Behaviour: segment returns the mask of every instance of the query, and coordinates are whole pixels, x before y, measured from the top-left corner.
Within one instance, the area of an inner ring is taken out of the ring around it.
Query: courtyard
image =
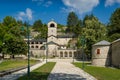
[[[8,75],[6,75],[2,77],[0,77],[0,80],[17,80],[15,79],[20,80],[114,80],[112,79],[118,80],[120,79],[119,74],[120,76],[120,70],[118,69],[113,68],[109,67],[108,68],[102,67],[100,67],[92,66],[90,62],[88,62],[88,61],[84,63],[84,69],[82,68],[83,64],[81,61],[76,61],[75,59],[74,64],[72,59],[48,59],[48,60],[47,64],[46,61],[41,62],[32,67],[29,68],[31,68],[30,77],[27,77],[27,72],[26,74],[27,69],[21,70]],[[36,69],[35,67],[36,65]],[[34,66],[34,70],[33,68]]]
[[[1,9],[0,16],[0,80],[120,80],[120,0],[11,0],[0,0],[0,11]]]

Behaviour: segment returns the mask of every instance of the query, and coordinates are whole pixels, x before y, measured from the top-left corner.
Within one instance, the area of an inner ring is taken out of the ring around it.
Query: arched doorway
[[[60,54],[60,58],[63,57],[63,52],[61,50]]]
[[[77,56],[77,52],[75,50],[74,55],[75,59]]]
[[[67,56],[68,58],[68,53],[67,52],[64,53],[66,58]]]

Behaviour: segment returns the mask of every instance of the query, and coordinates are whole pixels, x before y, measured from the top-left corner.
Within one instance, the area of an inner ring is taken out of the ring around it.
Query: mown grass
[[[87,63],[85,63],[85,66],[84,70],[90,74],[92,75],[99,80],[120,80],[120,69],[116,69],[103,67],[89,66],[88,67]],[[77,67],[82,68],[82,63],[72,63]]]
[[[7,70],[20,67],[24,67],[27,66],[28,62],[27,64],[27,60],[6,60],[1,63],[0,64],[0,71]],[[30,64],[32,65],[38,62],[35,60],[30,60]]]
[[[55,65],[55,62],[47,62],[49,63],[45,64],[42,66],[38,68],[30,73],[30,77],[29,79],[27,75],[26,75],[19,78],[18,80],[47,80],[47,78],[51,71]]]

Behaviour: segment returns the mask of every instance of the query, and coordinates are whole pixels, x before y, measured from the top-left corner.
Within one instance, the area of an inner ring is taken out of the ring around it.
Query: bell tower
[[[47,42],[54,41],[52,42],[56,42],[57,38],[56,39],[57,33],[57,22],[56,24],[53,20],[49,22],[48,25],[48,37]]]

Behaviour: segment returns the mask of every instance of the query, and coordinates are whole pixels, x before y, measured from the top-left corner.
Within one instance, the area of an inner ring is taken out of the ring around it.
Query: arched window
[[[38,46],[35,47],[38,48]]]
[[[97,54],[100,54],[100,49],[97,49]]]
[[[31,42],[31,44],[34,44],[34,42]]]
[[[45,46],[41,46],[40,49],[41,50],[45,50]]]
[[[35,43],[38,44],[38,42]]]
[[[31,46],[31,48],[34,48],[34,46]]]
[[[42,42],[39,43],[42,44]]]
[[[56,26],[52,23],[51,22],[50,27],[54,27]]]

